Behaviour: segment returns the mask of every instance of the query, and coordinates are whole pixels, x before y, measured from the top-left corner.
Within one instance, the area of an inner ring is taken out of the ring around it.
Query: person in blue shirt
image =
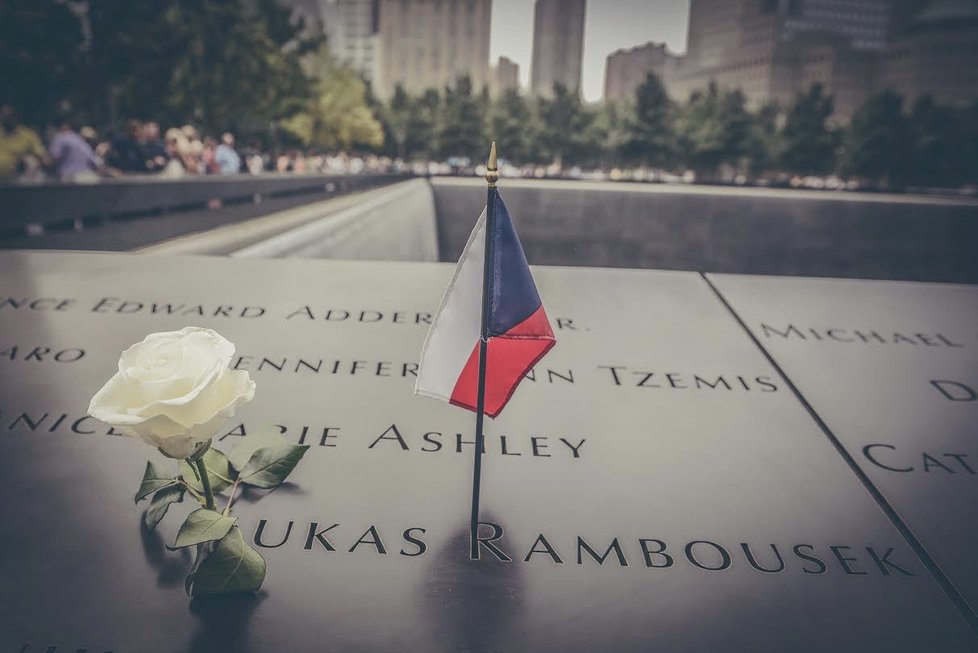
[[[64,181],[93,181],[97,179],[98,161],[89,143],[76,132],[70,120],[65,120],[51,142],[48,149],[54,170],[59,180]]]
[[[215,157],[221,175],[235,174],[239,172],[241,163],[240,157],[234,148],[234,138],[231,133],[225,132],[221,138],[221,144],[216,148]]]

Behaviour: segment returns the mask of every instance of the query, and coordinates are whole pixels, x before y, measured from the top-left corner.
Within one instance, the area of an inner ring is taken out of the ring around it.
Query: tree
[[[0,79],[0,99],[14,105],[23,120],[38,127],[53,120],[59,104],[72,98],[77,91],[77,65],[83,45],[82,27],[78,16],[64,3],[57,0],[4,0],[0,5],[0,59],[3,69]]]
[[[385,132],[385,140],[388,144],[388,153],[405,160],[407,156],[407,151],[406,147],[411,116],[411,99],[405,91],[402,85],[397,84],[393,95],[387,105],[382,108],[381,115]]]
[[[780,158],[780,166],[788,171],[804,175],[824,175],[834,170],[836,162],[836,152],[839,140],[836,132],[830,128],[828,121],[834,110],[834,101],[832,95],[826,95],[821,83],[812,84],[807,92],[798,94],[789,112],[782,132],[783,146]]]
[[[282,122],[283,128],[295,135],[307,146],[319,147],[331,151],[350,150],[358,147],[375,148],[382,146],[384,136],[382,126],[366,103],[366,86],[360,77],[348,66],[337,64],[324,47],[313,59],[307,60],[307,66],[314,71],[318,79],[312,98],[305,103],[298,113]]]
[[[172,122],[195,121],[214,131],[267,121],[294,109],[297,100],[308,95],[309,84],[298,63],[303,41],[296,25],[281,26],[281,9],[274,0],[173,0],[162,4],[154,0],[6,0],[0,3],[0,58],[5,67],[0,90],[35,125],[50,122],[59,111],[68,110],[99,126],[112,125],[127,117],[166,119]],[[271,20],[279,20],[274,38],[269,32]]]
[[[845,171],[849,174],[865,178],[883,186],[893,188],[902,186],[908,153],[907,145],[909,133],[907,120],[902,112],[902,98],[891,90],[887,90],[866,101],[854,114],[845,135]]]
[[[687,166],[696,172],[698,177],[711,177],[717,174],[721,165],[736,166],[748,153],[754,117],[746,110],[746,100],[742,92],[738,90],[721,92],[715,83],[711,82],[705,91],[695,91],[679,114],[678,131],[682,156]]]
[[[967,107],[959,111],[958,123],[960,131],[961,157],[963,161],[961,175],[963,182],[971,185],[978,186],[978,100]]]
[[[411,101],[408,128],[408,137],[407,141],[408,155],[412,157],[432,159],[436,158],[438,152],[439,124],[442,100],[437,89],[427,89],[424,93]]]
[[[588,160],[596,160],[601,167],[609,168],[627,163],[634,163],[634,159],[629,159],[623,154],[630,136],[629,127],[634,121],[634,107],[632,102],[607,102],[598,108],[590,131],[591,135],[589,140],[595,141],[594,146],[600,154],[600,159],[593,157],[584,157]]]
[[[174,116],[192,116],[206,128],[213,131],[259,125],[297,112],[312,91],[312,78],[303,72],[297,51],[286,48],[269,35],[266,17],[240,0],[178,0],[168,10],[171,26],[180,30],[182,51],[170,77],[170,91],[165,104]]]
[[[930,96],[924,96],[915,103],[909,119],[909,128],[912,152],[906,172],[909,182],[917,185],[936,187],[951,187],[960,185],[966,181],[968,164],[965,141],[960,122],[960,113],[949,107],[936,105]]]
[[[268,36],[278,48],[289,51],[300,57],[318,52],[327,43],[321,29],[307,30],[305,17],[301,14],[294,20],[292,7],[279,0],[250,0],[258,17],[263,21]]]
[[[541,127],[539,135],[539,146],[542,154],[549,157],[559,168],[566,164],[579,162],[588,154],[588,150],[596,145],[592,128],[596,114],[584,106],[576,89],[571,90],[559,83],[554,83],[552,98],[540,98],[536,107]]]
[[[634,162],[660,169],[670,167],[674,161],[676,144],[674,137],[672,104],[659,78],[653,73],[649,73],[643,83],[636,89],[634,114],[625,122],[625,140],[620,149],[626,161]]]
[[[769,171],[775,168],[783,147],[781,136],[778,130],[778,122],[780,110],[777,104],[772,102],[764,105],[756,112],[747,146],[747,156],[750,172],[754,177]]]
[[[529,104],[517,89],[506,89],[500,97],[492,104],[489,121],[489,138],[496,141],[501,158],[520,163],[527,163],[534,160],[533,145],[537,129]]]
[[[162,10],[151,0],[103,0],[89,5],[85,15],[90,34],[83,56],[83,67],[89,92],[85,98],[79,98],[83,111],[99,124],[116,124],[126,117],[160,116],[166,114],[166,104],[170,96],[170,78],[184,52],[185,36],[180,24],[170,22],[180,13],[172,7]]]
[[[442,158],[461,157],[474,161],[479,161],[485,156],[487,145],[484,133],[485,106],[481,100],[474,95],[470,78],[466,76],[457,80],[453,86],[446,87],[438,124],[438,151]]]

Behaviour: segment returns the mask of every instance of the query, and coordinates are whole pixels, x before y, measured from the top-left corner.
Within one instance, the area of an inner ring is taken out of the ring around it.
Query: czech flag
[[[486,283],[487,309],[485,338],[487,343],[485,399],[484,412],[492,418],[500,413],[525,375],[556,343],[555,338],[532,277],[522,248],[504,202],[497,193],[483,212],[470,236],[430,329],[421,354],[415,393],[444,400],[473,411],[477,410],[480,341],[482,324],[484,268],[491,271]],[[489,261],[484,260],[487,245],[489,249]]]

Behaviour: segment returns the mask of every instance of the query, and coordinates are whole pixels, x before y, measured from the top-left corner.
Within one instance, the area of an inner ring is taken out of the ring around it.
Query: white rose
[[[139,438],[173,458],[184,459],[217,434],[223,422],[234,415],[235,409],[254,398],[255,386],[247,371],[230,371],[229,366],[235,349],[233,344],[212,330],[196,327],[185,327],[179,331],[154,333],[125,351],[119,360],[118,371],[92,399],[89,409],[90,415],[109,424],[124,434]]]

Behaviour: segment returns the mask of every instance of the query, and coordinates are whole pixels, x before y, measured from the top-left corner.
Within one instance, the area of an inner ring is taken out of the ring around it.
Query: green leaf
[[[287,443],[281,435],[270,427],[269,429],[253,433],[245,437],[236,444],[227,456],[231,464],[239,473],[245,468],[255,452],[262,448],[279,446]]]
[[[234,479],[234,473],[226,456],[218,450],[211,448],[204,454],[202,458],[207,469],[212,491],[217,493],[229,487]],[[195,467],[184,461],[180,461],[180,472],[186,482],[198,492],[203,493],[203,487],[199,479],[199,475]]]
[[[260,588],[264,580],[266,569],[266,562],[258,552],[246,544],[239,528],[233,527],[220,541],[214,551],[205,558],[193,575],[191,596],[237,592],[254,592]]]
[[[135,496],[135,503],[137,503],[154,492],[170,485],[177,483],[177,479],[171,476],[167,476],[160,472],[152,462],[148,461],[144,473],[140,486]]]
[[[190,571],[185,580],[185,591],[189,596],[191,593],[191,588],[194,578],[202,563],[214,550],[217,546],[218,542],[211,541],[197,545],[194,562]]]
[[[236,518],[225,516],[215,511],[202,508],[191,513],[181,527],[179,531],[173,548],[181,548],[223,538],[234,524]]]
[[[165,515],[171,503],[182,502],[185,489],[180,485],[174,484],[165,487],[159,490],[154,494],[150,504],[144,515],[144,520],[146,525],[149,530],[153,531]]]
[[[309,445],[296,445],[282,442],[274,446],[258,449],[251,457],[239,474],[240,481],[253,486],[265,489],[273,488],[283,483],[309,448]]]

